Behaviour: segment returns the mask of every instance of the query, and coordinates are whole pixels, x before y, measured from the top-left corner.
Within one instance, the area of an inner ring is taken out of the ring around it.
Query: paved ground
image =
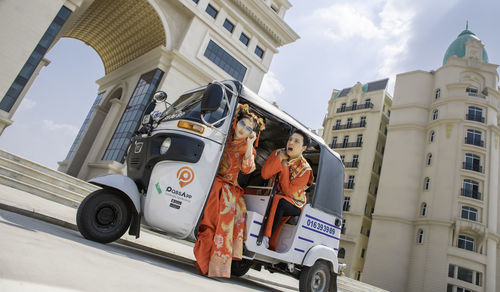
[[[273,281],[274,276],[283,282],[283,276],[254,271],[243,279],[215,279],[199,276],[190,262],[174,260],[142,250],[116,243],[104,245],[86,240],[75,231],[6,211],[0,210],[0,233],[2,237],[0,244],[0,291],[163,291],[297,291],[296,280],[286,277],[291,280],[289,284]]]

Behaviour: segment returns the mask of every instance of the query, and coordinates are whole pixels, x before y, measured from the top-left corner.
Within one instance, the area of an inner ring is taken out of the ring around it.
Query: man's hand
[[[288,161],[289,157],[285,152],[281,151],[279,153],[279,157],[281,161],[281,162],[286,161]]]

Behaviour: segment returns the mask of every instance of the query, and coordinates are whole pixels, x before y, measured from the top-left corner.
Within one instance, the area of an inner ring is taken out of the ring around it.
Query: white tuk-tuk
[[[259,270],[263,267],[271,272],[285,273],[299,279],[300,291],[336,291],[336,279],[344,265],[338,263],[337,255],[340,239],[344,173],[344,167],[338,154],[330,149],[323,140],[287,114],[264,100],[237,81],[214,82],[209,85],[186,92],[171,105],[166,103],[166,93],[158,92],[153,96],[154,101],[145,114],[140,128],[132,139],[127,156],[127,176],[114,174],[97,177],[89,181],[103,188],[88,195],[79,206],[77,214],[77,224],[80,232],[85,238],[102,243],[107,243],[117,240],[129,229],[129,234],[139,237],[141,224],[163,231],[173,237],[195,242],[198,228],[225,146],[238,104],[248,104],[251,110],[266,120],[266,130],[261,133],[255,161],[258,169],[247,175],[240,174],[238,181],[244,190],[247,204],[246,229],[247,233],[242,261],[233,261],[232,272],[233,276],[242,276],[251,268]],[[309,135],[312,142],[303,154],[313,169],[315,181],[307,191],[307,202],[300,216],[292,217],[281,231],[276,251],[269,250],[261,244],[266,220],[277,185],[271,186],[260,175],[260,169],[269,154],[275,149],[284,147],[290,133],[297,128]]]

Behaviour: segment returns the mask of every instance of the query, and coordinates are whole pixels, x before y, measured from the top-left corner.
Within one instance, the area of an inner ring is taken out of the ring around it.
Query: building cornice
[[[375,221],[373,220],[390,221],[404,224],[411,225],[413,224],[413,220],[408,219],[399,217],[383,215],[373,214],[372,217],[373,222]],[[373,226],[373,223],[372,224]]]
[[[230,0],[234,3],[248,16],[261,26],[265,32],[269,34],[278,44],[278,47],[294,42],[300,37],[289,25],[275,13],[262,1]],[[269,26],[268,23],[277,24],[274,26]]]
[[[424,105],[414,103],[412,104],[408,104],[392,106],[391,109],[391,111],[403,109],[408,109],[415,108],[422,109],[428,111],[429,109],[430,108]]]
[[[406,123],[402,124],[389,124],[387,127],[388,131],[397,130],[407,130],[411,129],[424,131],[426,130],[426,126],[425,125],[410,123]]]

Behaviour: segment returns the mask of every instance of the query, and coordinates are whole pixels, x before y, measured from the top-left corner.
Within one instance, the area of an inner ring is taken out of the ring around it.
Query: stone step
[[[69,180],[65,177],[58,174],[51,170],[44,173],[45,169],[35,169],[28,166],[25,161],[19,162],[17,160],[13,160],[0,156],[0,165],[7,169],[10,169],[17,172],[22,173],[27,176],[35,178],[60,187],[68,190],[72,192],[78,193],[84,196],[98,189],[98,187],[83,181],[74,179]]]
[[[31,185],[25,182],[18,180],[13,177],[0,174],[0,184],[1,184],[20,190],[30,193],[35,195],[73,208],[77,208],[82,200],[77,200],[62,196],[60,194],[56,193],[46,190],[34,185]]]
[[[12,163],[16,163],[33,170],[65,182],[79,187],[83,189],[87,189],[91,191],[95,190],[96,186],[84,181],[74,177],[53,169],[47,167],[14,154],[7,152],[3,150],[0,150],[0,157],[5,159],[0,161],[0,165],[4,161],[8,160]]]
[[[11,178],[18,182],[22,182],[22,188],[30,187],[30,186],[37,189],[46,191],[51,194],[55,195],[62,198],[63,200],[68,199],[76,202],[80,202],[88,194],[83,194],[77,193],[48,182],[18,171],[4,167],[3,165],[0,165],[0,175],[6,177]],[[15,187],[14,185],[10,185],[8,186]],[[25,188],[21,190],[27,191]]]

